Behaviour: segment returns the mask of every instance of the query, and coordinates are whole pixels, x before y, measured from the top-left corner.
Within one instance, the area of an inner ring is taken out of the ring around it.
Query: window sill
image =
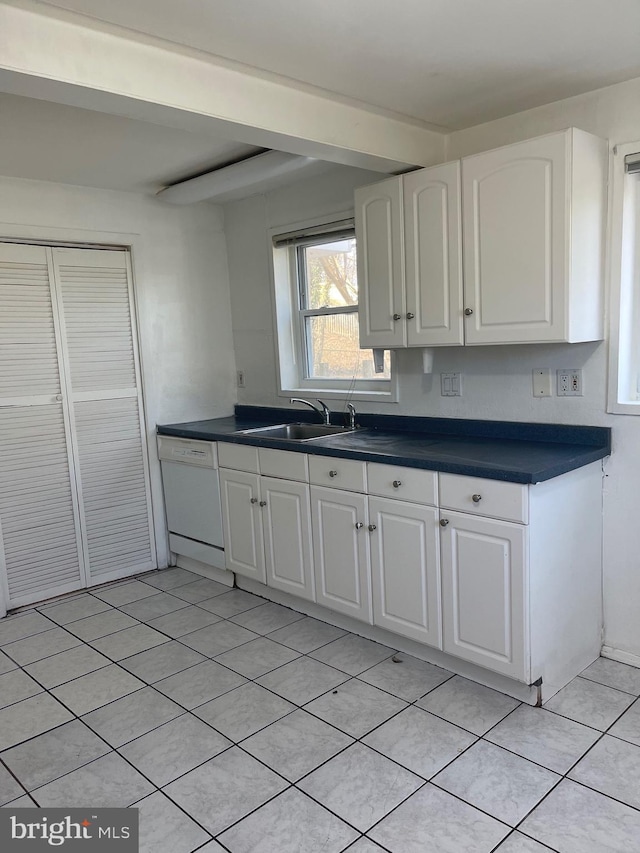
[[[398,402],[398,398],[397,389],[392,388],[390,391],[378,392],[368,390],[364,391],[354,390],[350,391],[344,390],[330,390],[322,388],[316,388],[304,387],[300,388],[282,389],[278,391],[278,396],[283,398],[300,397],[310,397],[314,399],[349,401],[353,400],[365,402],[391,403],[393,404]]]

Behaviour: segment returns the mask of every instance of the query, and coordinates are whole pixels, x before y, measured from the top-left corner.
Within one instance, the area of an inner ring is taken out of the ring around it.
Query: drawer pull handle
[[[355,525],[355,529],[358,530],[362,529],[364,525],[364,523],[362,522],[357,522]]]
[[[394,480],[392,484],[394,488],[398,488],[402,485],[402,481],[398,480]]]
[[[258,503],[258,498],[254,497],[253,496],[250,500],[251,505],[252,504],[254,504]]]
[[[267,505],[267,502],[263,500],[264,501],[260,501],[259,504],[260,507],[263,507]]]
[[[472,501],[477,504],[478,503],[481,501],[482,497],[480,494],[473,494],[472,497]]]
[[[442,528],[443,526],[443,528],[449,525],[449,519],[444,518],[442,519],[441,519],[439,523]]]
[[[329,472],[329,476],[332,478],[336,477],[338,475],[338,471],[336,470],[330,470]]]
[[[378,527],[374,524],[369,524],[368,526],[368,530],[371,532],[375,531],[377,528]]]

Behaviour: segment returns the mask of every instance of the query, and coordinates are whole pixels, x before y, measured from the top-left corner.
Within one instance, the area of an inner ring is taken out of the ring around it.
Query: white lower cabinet
[[[376,497],[369,497],[369,517],[372,528],[370,539],[374,624],[432,646],[442,648],[440,606],[440,583],[438,529],[438,510],[433,507]]]
[[[322,457],[309,457],[310,464],[291,464],[271,450],[259,469],[285,473],[293,479],[255,474],[259,458],[248,455],[235,461],[252,470],[220,469],[227,567],[239,574],[432,647],[454,657],[526,684],[539,683],[545,700],[594,660],[600,651],[602,615],[601,584],[601,465],[597,462],[534,486],[371,463],[367,464]],[[324,485],[325,480],[341,482],[342,489]]]
[[[304,483],[261,476],[260,495],[262,503],[267,585],[309,600],[314,600],[313,568],[309,486]]]
[[[463,659],[525,682],[529,681],[528,615],[527,596],[527,526],[502,521],[442,510],[441,526],[442,603],[444,630],[444,651]]]
[[[314,600],[313,570],[309,500],[309,487],[306,483],[261,476],[254,473],[221,468],[220,477],[226,563],[228,569],[268,585],[310,600]]]
[[[229,570],[261,582],[266,583],[263,525],[261,516],[259,475],[242,471],[219,468],[226,566]]]
[[[316,601],[329,608],[368,622],[372,622],[371,591],[367,534],[368,521],[366,495],[318,486],[311,486],[311,499],[316,585]]]

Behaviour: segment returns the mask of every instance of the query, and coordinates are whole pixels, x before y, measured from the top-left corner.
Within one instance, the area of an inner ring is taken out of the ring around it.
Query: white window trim
[[[628,253],[633,250],[629,233],[629,211],[634,202],[628,191],[629,181],[639,181],[638,192],[640,192],[640,179],[626,174],[625,169],[625,156],[640,152],[640,141],[613,146],[610,161],[610,214],[608,279],[609,289],[609,370],[608,380],[607,413],[640,415],[640,400],[634,402],[627,399],[622,386],[628,383],[629,355],[632,345],[632,335],[640,305],[640,285],[636,284],[635,294],[632,280],[634,269]],[[640,224],[636,224],[634,231],[636,236],[640,235]]]
[[[274,249],[274,239],[282,234],[335,223],[342,220],[353,218],[354,214],[353,210],[271,228],[267,231],[268,250],[270,258],[269,269],[273,299],[276,363],[278,382],[278,396],[288,398],[299,395],[318,396],[328,400],[349,400],[372,401],[380,403],[398,403],[398,379],[394,352],[390,351],[391,377],[386,390],[376,391],[374,387],[369,388],[363,387],[364,380],[357,380],[360,388],[354,389],[352,380],[325,380],[301,378],[303,367],[300,363],[298,353],[302,351],[299,340],[300,332],[297,303],[297,273],[291,252],[286,249]]]

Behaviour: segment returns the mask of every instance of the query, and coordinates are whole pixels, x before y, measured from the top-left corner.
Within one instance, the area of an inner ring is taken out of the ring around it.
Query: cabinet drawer
[[[260,448],[258,453],[261,475],[304,482],[309,482],[308,459],[307,454],[278,450],[271,448]]]
[[[441,473],[439,477],[440,507],[490,517],[528,524],[528,486],[520,484],[451,474]]]
[[[373,495],[394,498],[427,505],[437,506],[437,472],[398,466],[374,463],[367,463],[368,492]]]
[[[309,456],[309,478],[312,485],[329,486],[350,491],[361,492],[366,492],[366,463],[357,461],[317,456]]]
[[[218,442],[218,458],[220,467],[255,473],[259,473],[258,458],[258,448],[246,445]]]

